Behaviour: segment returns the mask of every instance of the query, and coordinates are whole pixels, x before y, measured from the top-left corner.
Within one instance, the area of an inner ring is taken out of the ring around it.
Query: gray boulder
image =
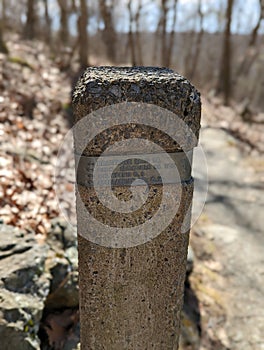
[[[48,246],[44,244],[41,245],[35,240],[34,233],[27,233],[13,227],[1,224],[0,229],[0,329],[1,349],[6,350],[12,349],[21,350],[27,350],[40,349],[38,336],[37,335],[44,305],[45,300],[49,292],[50,286],[50,274],[45,271],[45,262],[48,250]]]

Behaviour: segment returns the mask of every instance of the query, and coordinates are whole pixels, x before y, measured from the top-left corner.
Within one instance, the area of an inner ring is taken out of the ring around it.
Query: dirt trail
[[[262,220],[264,209],[263,189],[264,190],[263,175],[264,161],[258,156],[252,158],[241,151],[240,143],[223,130],[204,126],[201,133],[201,143],[206,153],[208,165],[209,187],[207,200],[203,213],[194,228],[191,240],[194,251],[197,258],[191,280],[193,287],[197,292],[200,303],[200,309],[203,331],[201,349],[259,350],[264,348],[264,237]]]

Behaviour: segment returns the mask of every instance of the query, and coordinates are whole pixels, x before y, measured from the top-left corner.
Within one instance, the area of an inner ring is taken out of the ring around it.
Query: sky
[[[235,2],[233,11],[232,32],[237,33],[246,33],[250,32],[258,20],[259,12],[259,0],[234,0]],[[198,24],[199,23],[196,13],[197,15],[198,0],[178,0],[178,16],[176,28],[177,31],[184,31],[188,30],[199,29]],[[219,26],[219,17],[217,13],[225,11],[227,0],[202,0],[202,10],[205,15],[206,13],[204,24],[204,30],[210,32],[214,32],[218,30]],[[151,31],[155,31],[157,24],[157,20],[159,16],[159,9],[157,5],[159,1],[142,0],[145,5],[144,21],[148,24],[148,27]],[[123,21],[120,21],[120,29],[127,28],[128,19],[128,15],[124,13],[124,7],[119,7],[119,13],[122,17],[123,14]],[[222,28],[224,28],[224,18],[220,18],[222,24]],[[137,4],[138,0],[133,0],[133,3]],[[170,18],[174,15],[170,12]],[[123,1],[125,4],[126,0]],[[263,25],[262,29],[264,29]]]
[[[245,34],[250,32],[257,22],[259,14],[259,0],[234,0],[235,3],[233,11],[232,32],[235,33]],[[197,15],[196,16],[198,0],[178,0],[177,22],[176,31],[180,31],[199,30],[199,21]],[[202,10],[205,15],[204,26],[204,30],[212,33],[219,30],[219,22],[222,29],[224,28],[224,17],[219,15],[220,12],[224,13],[226,6],[227,0],[202,0]],[[155,1],[151,0],[142,0],[144,4],[142,12],[142,22],[141,26],[143,30],[155,31],[156,29],[159,16],[159,5],[160,0]],[[117,31],[128,31],[128,12],[126,8],[127,0],[119,0],[119,6],[115,8],[116,25]],[[59,10],[57,6],[57,1],[53,0],[49,0],[55,29],[59,29]],[[100,25],[96,16],[90,18],[88,29],[91,33],[95,32]],[[72,34],[76,34],[76,15],[71,17],[70,24]],[[168,29],[170,32],[171,28],[173,12],[169,13]],[[137,8],[138,0],[133,0],[132,5]],[[262,23],[261,32],[264,33],[264,23]],[[90,0],[91,3],[98,0]]]

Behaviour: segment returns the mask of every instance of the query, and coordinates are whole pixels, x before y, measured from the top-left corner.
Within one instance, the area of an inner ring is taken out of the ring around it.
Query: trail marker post
[[[180,318],[182,308],[193,189],[193,181],[191,175],[192,149],[197,145],[201,110],[199,93],[186,79],[168,69],[148,67],[95,67],[87,69],[78,82],[73,95],[73,102],[75,118],[74,136],[76,167],[76,185],[79,267],[81,350],[105,350],[144,349],[170,350],[178,349]]]

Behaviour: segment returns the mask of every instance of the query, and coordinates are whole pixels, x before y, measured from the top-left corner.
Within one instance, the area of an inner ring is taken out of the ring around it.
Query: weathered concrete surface
[[[106,350],[141,349],[174,350],[178,348],[180,317],[182,307],[188,242],[188,231],[182,234],[181,229],[187,209],[192,199],[193,185],[191,181],[174,185],[178,194],[182,191],[180,206],[175,218],[161,234],[149,242],[130,248],[109,248],[98,245],[84,238],[88,226],[84,225],[84,218],[78,210],[82,201],[90,212],[95,212],[98,206],[95,192],[78,184],[77,209],[79,262],[80,306],[81,316],[81,346],[83,350]],[[184,144],[185,149],[192,149],[196,144],[199,130],[200,114],[199,94],[185,79],[167,69],[147,68],[92,68],[87,71],[78,84],[73,97],[76,123],[93,110],[123,101],[136,102],[143,102],[165,108],[173,112],[191,128],[196,138],[184,137],[183,130],[179,127],[179,138]],[[159,144],[168,152],[180,151],[182,145],[161,134],[159,129],[153,130],[146,125],[119,126],[100,134],[99,138],[88,144],[83,153],[87,156],[100,155],[104,148],[117,141],[141,136]],[[147,218],[156,206],[161,193],[161,185],[151,185],[149,202],[153,205],[142,205]],[[127,188],[120,186],[115,189],[121,199],[126,200],[128,196]],[[105,214],[101,207],[97,218],[104,222],[114,217]],[[77,153],[82,150],[80,136],[75,134],[75,149]],[[116,216],[114,222],[124,228],[122,215]],[[132,216],[124,221],[127,226],[135,224],[135,220]],[[162,190],[169,192],[172,185],[165,185]],[[136,151],[140,153],[140,143]]]

